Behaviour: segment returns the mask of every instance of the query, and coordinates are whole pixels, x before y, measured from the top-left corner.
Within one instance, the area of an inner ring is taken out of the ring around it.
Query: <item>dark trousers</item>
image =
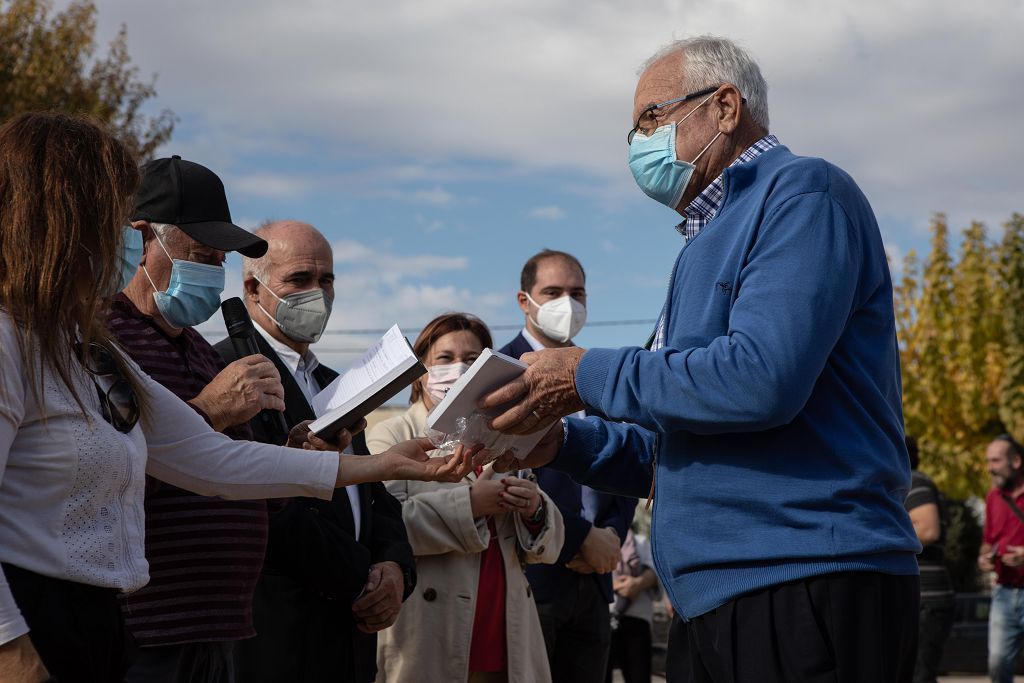
[[[790,582],[744,595],[686,623],[675,617],[670,633],[667,670],[668,683],[911,683],[918,637],[919,580],[917,576],[895,576],[872,572],[845,572]],[[680,638],[685,637],[686,646],[676,653]]]
[[[640,618],[621,616],[618,621],[618,627],[612,630],[608,665],[605,683],[612,683],[612,669],[619,668],[622,672],[624,683],[652,683],[652,639],[650,623]]]
[[[234,652],[237,641],[187,643],[162,646],[140,647],[125,680],[128,683],[232,683],[236,682]]]
[[[579,575],[571,589],[563,591],[550,602],[537,605],[550,665],[553,683],[604,683],[610,640],[610,617],[608,604],[601,592],[595,575]]]
[[[954,600],[951,595],[949,598],[936,600],[922,599],[920,604],[919,633],[917,656],[913,679],[914,683],[936,683],[945,643],[950,633],[954,617]]]
[[[121,681],[126,667],[124,628],[116,589],[98,587],[44,576],[4,563],[3,570],[15,601],[30,629],[29,637],[50,675],[62,683],[112,683]]]

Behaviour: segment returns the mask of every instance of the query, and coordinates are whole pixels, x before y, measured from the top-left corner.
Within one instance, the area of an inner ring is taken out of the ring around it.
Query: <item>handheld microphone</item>
[[[232,297],[222,302],[221,309],[228,335],[231,340],[235,353],[239,358],[260,353],[256,339],[257,333],[242,300],[238,297]],[[257,415],[269,439],[278,444],[285,444],[290,431],[282,413],[269,409],[264,409]]]

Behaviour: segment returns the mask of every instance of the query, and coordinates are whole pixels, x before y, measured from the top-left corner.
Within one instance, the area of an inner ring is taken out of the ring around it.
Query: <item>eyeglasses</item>
[[[631,144],[636,133],[640,130],[641,122],[649,115],[655,111],[669,106],[686,102],[693,99],[712,94],[719,89],[722,85],[716,85],[681,97],[660,103],[650,105],[643,110],[640,114],[633,129],[627,134],[627,144]]]
[[[89,342],[88,347],[79,342],[75,344],[76,355],[86,371],[90,373],[98,395],[104,419],[120,432],[128,433],[135,427],[140,416],[140,411],[137,397],[128,380],[123,374],[108,350],[100,344]]]

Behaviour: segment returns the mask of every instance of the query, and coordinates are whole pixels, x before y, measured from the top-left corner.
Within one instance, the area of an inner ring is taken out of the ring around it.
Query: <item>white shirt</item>
[[[86,409],[85,417],[64,384],[48,370],[42,370],[43,390],[37,398],[22,359],[14,326],[6,312],[0,311],[0,560],[45,576],[131,592],[149,582],[148,565],[144,555],[144,474],[202,495],[238,499],[303,496],[330,499],[338,472],[337,453],[314,452],[234,440],[213,430],[194,410],[128,362],[138,372],[149,416],[124,435],[103,419],[93,380],[75,364],[74,385]],[[29,631],[0,570],[0,645]]]
[[[312,398],[323,389],[313,374],[319,366],[319,361],[311,349],[307,348],[307,352],[302,357],[293,349],[270,335],[264,328],[261,322],[254,321],[256,330],[260,333],[268,344],[291,371],[295,380],[308,402],[312,405]],[[346,493],[349,499],[355,526],[355,539],[359,540],[361,517],[358,485],[351,485],[346,487]],[[353,454],[352,448],[348,447],[344,452],[348,454]]]
[[[310,404],[313,397],[322,390],[315,378],[313,373],[319,366],[319,362],[312,350],[308,349],[305,355],[301,356],[295,350],[271,336],[263,327],[260,322],[254,321],[256,330],[262,335],[264,339],[291,371],[293,376],[307,400]]]

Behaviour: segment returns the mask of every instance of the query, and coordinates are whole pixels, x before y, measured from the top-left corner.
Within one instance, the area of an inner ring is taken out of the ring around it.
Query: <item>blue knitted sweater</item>
[[[866,198],[848,175],[823,160],[796,156],[781,145],[724,172],[725,197],[716,218],[682,249],[675,265],[665,309],[666,348],[652,352],[641,348],[589,349],[579,364],[575,381],[582,400],[615,421],[567,419],[566,441],[553,465],[583,483],[616,493],[646,497],[657,469],[652,537],[657,571],[677,610],[688,620],[745,593],[788,581],[839,571],[876,571],[893,574],[916,574],[920,547],[903,503],[910,481],[908,457],[904,446],[899,369],[890,275],[878,227]]]

